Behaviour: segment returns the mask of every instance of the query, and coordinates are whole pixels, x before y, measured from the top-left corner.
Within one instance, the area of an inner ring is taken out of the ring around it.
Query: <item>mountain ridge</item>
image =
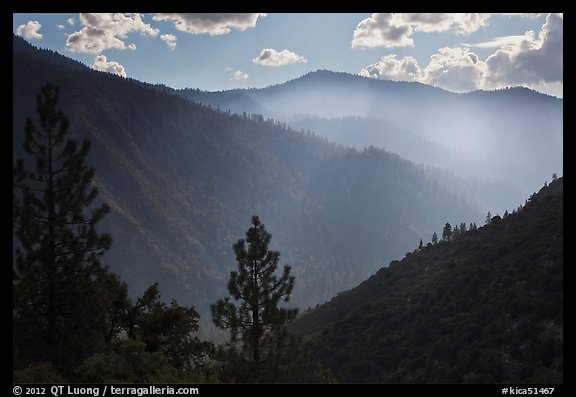
[[[238,89],[213,93],[204,92],[201,96],[185,90],[178,91],[179,95],[187,96],[199,101],[239,113],[256,111],[297,128],[310,129],[311,125],[302,124],[302,120],[313,116],[329,120],[356,117],[360,121],[369,118],[382,119],[381,135],[364,132],[360,123],[346,133],[354,138],[344,139],[341,134],[323,133],[329,140],[347,145],[356,138],[366,146],[372,145],[386,149],[408,146],[414,142],[409,139],[403,141],[399,135],[393,142],[385,140],[387,124],[440,147],[450,152],[449,169],[463,176],[470,175],[507,184],[519,190],[520,198],[528,195],[553,173],[562,173],[563,121],[563,99],[554,97],[523,87],[516,87],[491,91],[475,91],[468,93],[455,93],[421,83],[381,80],[346,73],[323,70],[309,73],[281,84],[263,88]],[[404,150],[400,155],[416,162],[420,162]],[[438,163],[423,162],[427,165],[438,165]],[[508,202],[507,207],[513,206],[514,202]]]
[[[208,304],[225,293],[225,280],[234,266],[232,244],[241,237],[251,216],[259,215],[273,235],[272,246],[282,253],[281,262],[292,264],[297,280],[292,303],[303,307],[322,301],[362,280],[383,263],[402,254],[447,219],[470,222],[481,218],[483,210],[455,183],[453,177],[435,170],[425,170],[395,154],[376,148],[360,151],[329,143],[313,134],[295,131],[277,121],[251,114],[239,115],[216,110],[141,82],[91,70],[50,51],[35,49],[14,37],[13,63],[13,157],[21,157],[24,118],[35,115],[34,98],[40,87],[48,81],[60,87],[62,108],[71,120],[70,137],[77,139],[90,139],[93,143],[88,162],[96,168],[96,179],[103,199],[111,204],[113,212],[102,221],[102,228],[112,233],[115,242],[103,260],[129,284],[131,296],[140,295],[147,286],[157,281],[168,290],[162,297],[197,307],[206,319]],[[358,243],[348,251],[350,238]]]
[[[311,357],[324,366],[338,379],[345,382],[424,383],[562,383],[563,359],[563,178],[558,178],[531,196],[524,207],[504,217],[494,216],[489,224],[456,237],[451,241],[426,246],[384,267],[358,286],[335,297],[329,302],[303,314],[290,325],[291,331],[304,336],[308,343]]]

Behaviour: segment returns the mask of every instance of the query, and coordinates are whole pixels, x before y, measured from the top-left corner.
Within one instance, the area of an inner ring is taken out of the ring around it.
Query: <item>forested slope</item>
[[[92,140],[93,146],[88,161],[95,167],[102,198],[111,205],[112,211],[101,226],[113,236],[113,245],[103,260],[129,284],[132,296],[141,294],[146,287],[157,281],[171,292],[162,294],[165,299],[175,298],[183,304],[194,305],[205,315],[209,304],[224,293],[227,276],[234,267],[233,243],[242,235],[244,227],[252,215],[259,215],[273,235],[274,248],[282,253],[281,262],[292,264],[297,281],[292,304],[303,307],[327,300],[337,292],[351,287],[367,277],[382,265],[412,249],[421,237],[427,241],[437,226],[446,220],[477,222],[486,210],[475,204],[473,195],[460,188],[451,175],[437,170],[427,170],[382,149],[355,150],[335,145],[309,134],[294,131],[282,124],[258,115],[237,115],[215,110],[136,81],[91,70],[56,53],[34,48],[20,38],[13,38],[13,156],[21,157],[24,119],[35,113],[34,99],[40,87],[49,81],[60,87],[60,104],[71,120],[70,134],[72,138]]]
[[[424,247],[400,261],[394,261],[354,289],[338,295],[329,302],[301,315],[291,326],[291,330],[306,337],[312,359],[326,367],[341,382],[426,383],[561,383],[563,379],[563,178],[559,178],[533,195],[520,211],[515,211],[503,219],[495,216],[489,224],[446,241]]]

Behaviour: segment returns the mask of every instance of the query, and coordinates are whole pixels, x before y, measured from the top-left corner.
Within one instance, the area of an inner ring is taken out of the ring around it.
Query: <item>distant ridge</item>
[[[113,235],[113,245],[103,260],[128,283],[131,295],[139,295],[152,283],[159,281],[163,299],[175,298],[183,304],[193,305],[209,320],[208,305],[226,293],[226,280],[235,265],[232,244],[242,236],[252,215],[258,215],[273,236],[273,248],[282,252],[281,262],[292,265],[297,279],[292,304],[302,307],[325,301],[339,291],[352,287],[382,265],[412,249],[420,238],[428,239],[446,219],[477,221],[485,211],[465,189],[462,180],[436,169],[426,170],[386,150],[378,149],[356,150],[332,144],[314,134],[292,130],[280,122],[256,114],[236,115],[177,96],[171,89],[92,70],[53,52],[36,49],[14,36],[13,61],[13,158],[21,157],[24,119],[35,114],[34,99],[40,87],[49,80],[61,88],[61,107],[71,118],[70,136],[77,139],[90,139],[93,143],[88,162],[95,167],[100,196],[112,206],[112,212],[101,225]]]
[[[410,139],[402,140],[400,135],[392,142],[385,136],[390,129],[403,130],[409,135],[442,147],[449,151],[448,161],[438,162],[416,156],[408,149],[397,152],[402,156],[418,163],[447,168],[461,175],[469,175],[509,185],[519,192],[515,199],[528,195],[553,173],[563,173],[563,100],[522,87],[517,87],[492,91],[476,91],[465,94],[455,93],[417,82],[380,80],[342,72],[318,70],[281,84],[259,89],[241,89],[196,95],[195,100],[237,113],[254,112],[283,121],[298,128],[314,130],[302,120],[317,118],[328,120],[354,117],[359,118],[359,124],[346,131],[332,133],[323,127],[323,133],[330,141],[355,146],[354,142],[361,142],[365,145],[397,150],[415,143]],[[380,132],[367,134],[361,124],[365,118],[384,120]],[[191,96],[193,90],[179,90],[179,95]],[[422,143],[416,151],[428,144]]]

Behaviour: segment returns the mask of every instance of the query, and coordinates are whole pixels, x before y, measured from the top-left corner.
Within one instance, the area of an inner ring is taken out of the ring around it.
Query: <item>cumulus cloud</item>
[[[458,34],[464,34],[473,32],[487,25],[490,14],[476,13],[374,13],[368,18],[360,22],[355,29],[352,41],[352,47],[396,47],[415,46],[412,36],[415,31],[434,32],[453,31]]]
[[[97,55],[93,64],[92,68],[99,71],[106,72],[118,75],[126,78],[126,73],[124,67],[116,61],[108,61],[106,56],[102,55]]]
[[[431,56],[428,64],[422,70],[415,59],[411,57],[398,58],[393,54],[381,58],[379,62],[368,66],[360,71],[361,76],[393,80],[419,81],[453,91],[466,92],[481,89],[492,89],[518,85],[523,85],[541,90],[546,86],[556,87],[563,82],[563,19],[561,15],[549,14],[539,34],[527,31],[524,35],[500,37],[481,43],[452,48],[444,47]],[[470,47],[491,48],[499,48],[483,61],[472,51]]]
[[[460,47],[454,48],[443,47],[437,53],[432,55],[429,63],[424,70],[423,82],[436,86],[459,92],[466,92],[476,90],[482,88],[483,83],[486,72],[486,67],[485,63],[479,60],[478,56],[467,48]]]
[[[177,38],[175,35],[171,34],[163,34],[160,36],[161,40],[165,41],[170,50],[174,50],[175,49],[177,45],[176,40],[177,42]]]
[[[401,13],[393,15],[396,23],[411,25],[416,31],[429,32],[441,32],[451,30],[461,34],[473,32],[487,25],[490,14],[476,13]]]
[[[19,26],[16,31],[16,34],[21,36],[27,39],[42,39],[43,35],[39,31],[42,25],[37,21],[28,21],[27,23]]]
[[[174,23],[176,29],[193,34],[200,34],[219,35],[228,34],[233,28],[242,31],[255,27],[258,18],[266,16],[266,13],[157,13],[152,18],[157,21],[170,21]]]
[[[70,26],[74,26],[75,24],[75,19],[73,18],[69,18],[68,17],[67,22]]]
[[[538,36],[532,33],[525,34],[524,39],[516,45],[503,47],[487,58],[488,76],[486,85],[490,87],[498,87],[507,85],[549,83],[563,81],[563,17],[556,14],[549,14]]]
[[[358,24],[354,32],[352,43],[352,47],[375,47],[414,46],[414,41],[409,37],[413,34],[413,29],[410,25],[399,23],[393,19],[395,14],[387,13],[373,13],[369,18],[365,19]]]
[[[372,77],[397,81],[420,81],[422,78],[422,71],[420,68],[416,59],[412,57],[405,57],[398,60],[395,54],[391,54],[384,57],[382,57],[380,61],[361,70],[360,75],[367,77]]]
[[[482,87],[487,66],[468,48],[450,48],[444,47],[431,56],[429,64],[424,69],[420,68],[416,59],[409,56],[399,59],[393,54],[382,57],[380,61],[361,70],[359,74],[368,77],[398,81],[416,81],[458,92],[466,92],[476,90]]]
[[[122,40],[126,38],[127,33],[138,32],[142,35],[156,36],[159,31],[143,21],[141,14],[105,13],[82,13],[80,16],[80,21],[84,26],[81,30],[69,35],[66,44],[69,49],[74,52],[89,53],[98,54],[104,50],[112,48],[123,49],[136,49],[136,45],[132,43],[128,45]]]
[[[286,49],[279,51],[270,48],[266,48],[261,51],[260,55],[252,60],[255,63],[260,64],[264,66],[273,66],[273,67],[296,63],[301,62],[306,63],[307,59],[293,52]]]
[[[231,77],[230,78],[229,80],[234,80],[245,81],[249,79],[249,75],[239,70],[228,67],[225,67],[225,72],[229,73]]]

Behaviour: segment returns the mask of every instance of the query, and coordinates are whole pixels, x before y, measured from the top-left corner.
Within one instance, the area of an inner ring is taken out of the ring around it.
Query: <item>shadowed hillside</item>
[[[488,225],[446,241],[424,247],[400,261],[394,261],[354,289],[340,294],[329,302],[303,314],[291,326],[291,331],[305,336],[313,359],[327,368],[335,378],[343,382],[428,383],[563,383],[563,178],[559,178],[532,195],[525,206],[504,218],[494,217]]]

